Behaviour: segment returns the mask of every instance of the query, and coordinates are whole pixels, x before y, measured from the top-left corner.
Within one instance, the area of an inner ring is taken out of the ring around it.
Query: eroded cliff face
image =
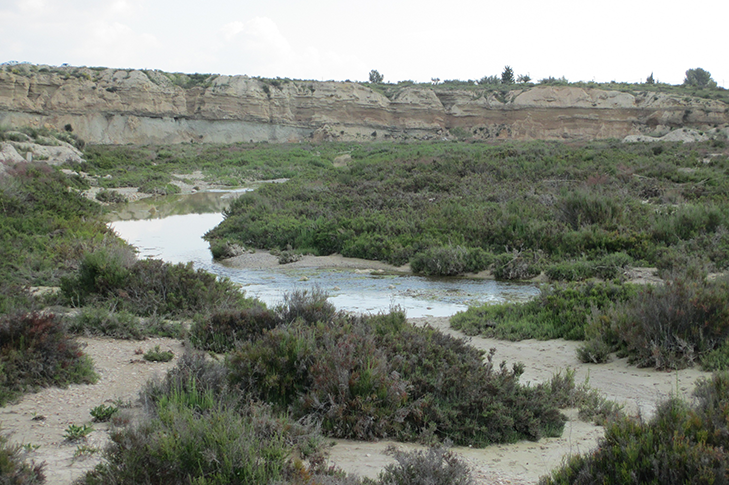
[[[182,78],[156,71],[75,68],[71,67],[53,68],[23,65],[19,67],[4,66],[0,71],[0,125],[9,127],[25,125],[48,126],[60,130],[71,128],[80,137],[91,143],[124,144],[261,141],[284,142],[334,140],[437,139],[455,136],[483,139],[555,139],[578,140],[622,137],[649,133],[660,134],[679,127],[689,127],[702,130],[729,123],[728,105],[718,101],[649,92],[638,94],[565,86],[539,86],[498,95],[481,90],[457,90],[435,87],[406,87],[389,98],[363,85],[347,82],[263,80],[240,76],[216,76],[191,87],[180,87]]]

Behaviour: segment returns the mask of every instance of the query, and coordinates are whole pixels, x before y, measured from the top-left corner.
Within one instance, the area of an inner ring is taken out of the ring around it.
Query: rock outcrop
[[[580,140],[603,138],[622,138],[629,135],[662,135],[673,129],[685,127],[704,130],[729,123],[728,105],[720,101],[650,92],[630,93],[585,87],[540,85],[503,93],[474,87],[461,90],[440,86],[414,86],[389,89],[387,96],[362,84],[347,82],[269,80],[237,76],[190,76],[149,71],[22,65],[0,67],[0,126],[41,126],[70,130],[87,142],[114,144],[132,143],[139,144],[194,142],[239,142],[258,141],[283,142],[336,140],[437,139],[454,137],[484,139],[547,139]]]

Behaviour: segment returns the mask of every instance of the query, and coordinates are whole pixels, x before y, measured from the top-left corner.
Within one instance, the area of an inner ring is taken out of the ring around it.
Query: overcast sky
[[[720,86],[728,87],[729,0],[613,0],[605,3],[586,0],[367,0],[363,1],[315,0],[0,0],[0,62],[15,61],[39,64],[158,69],[175,72],[235,74],[322,80],[367,80],[370,69],[377,69],[387,81],[445,79],[478,79],[487,75],[499,75],[507,64],[518,74],[527,74],[535,81],[549,76],[564,77],[571,81],[610,81],[641,82],[652,73],[657,81],[680,85],[688,68],[700,67],[709,71]]]

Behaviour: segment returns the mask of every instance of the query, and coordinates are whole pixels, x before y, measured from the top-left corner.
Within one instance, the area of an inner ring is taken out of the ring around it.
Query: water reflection
[[[433,316],[449,316],[479,302],[525,301],[536,295],[539,290],[533,285],[529,285],[462,278],[435,279],[404,275],[382,275],[364,274],[355,270],[342,270],[280,267],[272,269],[256,270],[231,268],[213,261],[206,242],[201,237],[223,220],[221,212],[239,192],[209,192],[141,200],[118,208],[111,216],[115,221],[110,224],[119,235],[137,248],[141,258],[155,258],[174,263],[192,262],[196,268],[201,268],[220,276],[227,277],[242,285],[248,295],[255,296],[270,305],[279,303],[284,294],[295,289],[305,289],[318,286],[329,292],[331,302],[339,309],[356,312],[371,312],[386,311],[393,305],[401,306],[410,317]]]

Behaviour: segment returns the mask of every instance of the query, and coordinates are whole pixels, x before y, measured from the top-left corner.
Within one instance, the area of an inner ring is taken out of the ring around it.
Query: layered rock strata
[[[411,86],[395,90],[388,96],[359,83],[276,80],[268,80],[238,76],[212,76],[204,78],[150,71],[20,65],[1,67],[0,72],[0,127],[41,126],[70,130],[87,142],[111,144],[143,144],[197,142],[286,142],[336,140],[428,139],[461,138],[526,140],[537,139],[584,140],[603,138],[622,138],[628,135],[663,134],[675,128],[688,127],[700,130],[725,126],[729,121],[728,106],[720,101],[649,92],[635,94],[572,86],[538,86],[499,93],[477,88],[460,90],[443,87]]]

